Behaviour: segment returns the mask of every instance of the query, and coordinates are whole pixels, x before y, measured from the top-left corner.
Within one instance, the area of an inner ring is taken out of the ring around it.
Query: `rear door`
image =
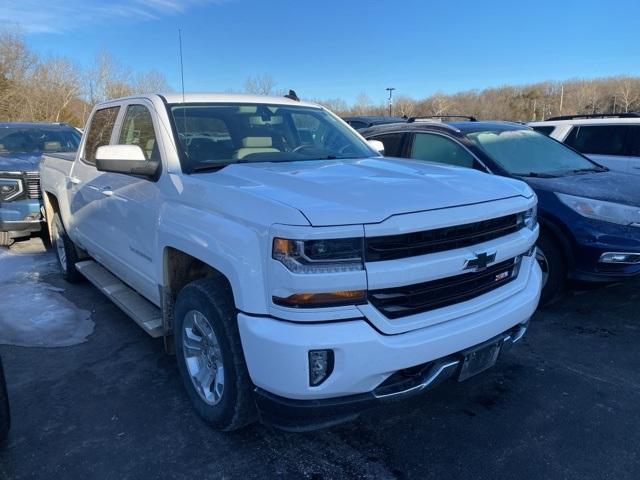
[[[590,125],[577,125],[573,127],[563,142],[597,162],[615,171],[631,173],[633,160],[630,142],[633,126],[626,124],[608,124]]]
[[[102,241],[104,227],[99,210],[106,207],[107,198],[102,191],[102,177],[106,174],[98,171],[95,166],[95,155],[98,147],[110,144],[114,133],[117,118],[120,110],[120,105],[96,110],[93,115],[85,135],[83,137],[79,158],[73,164],[67,183],[67,188],[71,217],[69,228],[73,231],[73,236],[92,256],[99,258],[103,253],[104,245]]]

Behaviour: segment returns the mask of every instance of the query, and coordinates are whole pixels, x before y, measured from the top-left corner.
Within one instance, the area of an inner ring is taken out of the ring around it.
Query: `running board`
[[[96,262],[91,260],[76,263],[76,269],[81,273],[104,294],[139,325],[144,330],[151,336],[155,338],[163,336],[163,329],[162,318],[160,309],[141,296]]]

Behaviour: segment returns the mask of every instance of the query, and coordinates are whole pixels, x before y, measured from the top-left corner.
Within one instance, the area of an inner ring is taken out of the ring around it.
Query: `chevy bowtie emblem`
[[[476,253],[476,258],[466,260],[464,268],[466,270],[473,270],[477,272],[481,271],[486,270],[489,265],[490,264],[495,261],[497,252],[490,253],[486,252]]]

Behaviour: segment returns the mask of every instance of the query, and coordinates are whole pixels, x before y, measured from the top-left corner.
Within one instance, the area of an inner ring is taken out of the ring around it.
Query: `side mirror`
[[[158,173],[160,166],[160,162],[156,160],[147,160],[141,148],[136,145],[106,145],[98,148],[96,154],[96,168],[100,171],[154,177]]]
[[[382,155],[384,155],[385,151],[385,149],[384,145],[381,141],[377,140],[369,140],[366,142],[370,145],[369,146]]]

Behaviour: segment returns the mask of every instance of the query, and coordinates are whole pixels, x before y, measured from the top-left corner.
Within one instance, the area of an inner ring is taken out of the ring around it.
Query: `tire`
[[[9,232],[0,232],[0,246],[7,246],[7,247],[11,246],[14,242],[14,240],[10,237]]]
[[[567,263],[561,248],[557,242],[552,236],[542,231],[537,243],[538,250],[537,259],[543,272],[543,285],[540,304],[544,306],[559,298],[566,288],[567,274]]]
[[[10,427],[10,410],[5,378],[1,358],[0,360],[0,444],[2,444],[7,438]]]
[[[78,261],[78,254],[74,244],[67,234],[59,214],[55,213],[53,217],[52,226],[52,245],[54,248],[62,276],[67,281],[71,283],[76,283],[82,280],[82,276],[75,266]]]
[[[237,321],[237,312],[230,287],[224,278],[217,276],[194,281],[185,286],[178,294],[174,311],[174,334],[175,352],[179,370],[188,395],[196,410],[206,423],[219,430],[228,431],[236,430],[256,420],[256,411],[253,393],[253,386],[248,373],[241,344]]]

